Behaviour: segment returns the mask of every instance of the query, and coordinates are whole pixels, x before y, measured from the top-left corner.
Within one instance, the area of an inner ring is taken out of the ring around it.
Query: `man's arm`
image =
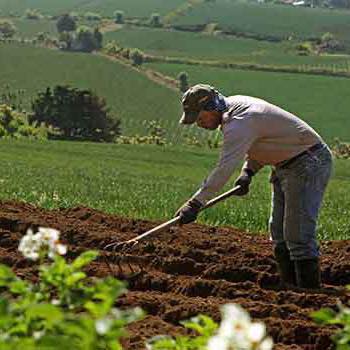
[[[232,120],[229,125],[229,129],[224,132],[224,142],[219,161],[216,167],[209,176],[203,183],[200,189],[196,192],[192,198],[197,200],[203,204],[214,197],[216,193],[220,191],[227,182],[240,161],[244,158],[250,147],[256,138],[255,132],[252,123],[248,115],[246,118]]]

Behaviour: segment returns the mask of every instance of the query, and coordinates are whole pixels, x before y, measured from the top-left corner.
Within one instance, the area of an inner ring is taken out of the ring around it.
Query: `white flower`
[[[113,322],[112,319],[108,318],[102,318],[104,319],[100,319],[95,322],[95,326],[96,330],[99,335],[105,335],[109,330],[112,325]]]
[[[264,339],[261,343],[257,349],[258,350],[272,350],[273,348],[273,341],[271,337],[268,337]]]
[[[222,314],[222,321],[216,335],[209,340],[208,345],[208,350],[272,350],[273,342],[271,338],[266,338],[266,325],[260,322],[252,322],[250,316],[243,308],[236,304],[226,304],[221,308]]]
[[[33,335],[34,339],[38,340],[44,336],[45,335],[45,331],[35,331],[37,332],[33,332]]]
[[[32,230],[28,228],[26,235],[21,238],[18,249],[25,257],[30,259],[32,260],[36,260],[39,258],[39,254],[41,246],[41,242],[40,237],[36,234],[34,235]]]
[[[222,337],[218,336],[213,336],[215,337],[210,338],[208,343],[207,345],[207,349],[210,350],[228,350],[229,344],[228,340]]]
[[[53,244],[49,246],[49,251],[48,256],[53,259],[56,254],[61,255],[65,255],[67,252],[67,248],[66,246],[59,243],[55,244]]]
[[[266,334],[266,325],[260,322],[256,322],[251,324],[248,331],[248,339],[253,343],[260,343],[264,338]]]
[[[54,258],[55,254],[64,255],[67,251],[67,247],[59,243],[59,236],[60,232],[54,229],[40,227],[37,233],[34,235],[32,230],[28,229],[25,236],[21,240],[18,249],[26,258],[33,260],[37,260],[40,256],[40,252],[45,250],[50,258]]]
[[[43,242],[47,243],[48,245],[58,241],[59,239],[60,232],[57,230],[49,228],[40,227],[38,233],[40,233]]]

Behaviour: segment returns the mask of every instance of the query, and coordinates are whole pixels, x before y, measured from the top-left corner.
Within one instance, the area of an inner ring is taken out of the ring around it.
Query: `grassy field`
[[[123,47],[136,47],[149,54],[161,56],[180,57],[202,60],[214,60],[226,62],[249,63],[271,65],[284,65],[297,66],[304,65],[314,67],[336,67],[350,69],[350,56],[339,56],[335,55],[321,56],[303,56],[297,55],[295,47],[296,42],[284,42],[276,43],[251,39],[223,37],[214,36],[196,33],[154,29],[124,27],[118,31],[106,33],[104,37],[105,42],[114,40],[118,44]]]
[[[165,220],[170,218],[178,207],[195,192],[200,183],[208,174],[216,162],[218,150],[212,151],[195,148],[184,148],[180,147],[162,148],[158,146],[137,146],[102,144],[62,142],[48,142],[44,143],[0,140],[0,150],[2,165],[0,172],[0,198],[23,200],[48,208],[68,207],[82,205],[93,207],[108,212],[135,218]],[[243,198],[233,198],[201,214],[199,222],[215,225],[231,225],[254,232],[261,231],[266,232],[269,212],[270,191],[268,181],[269,170],[265,169],[255,177],[250,196]],[[325,239],[337,239],[350,238],[350,229],[348,223],[350,212],[348,197],[350,186],[350,162],[337,160],[335,166],[335,172],[326,196],[324,206],[320,220],[319,237]]]
[[[53,87],[57,84],[68,84],[81,88],[90,88],[100,96],[105,98],[109,107],[111,107],[113,114],[122,119],[123,133],[132,133],[145,131],[141,121],[148,120],[161,119],[167,121],[172,125],[177,123],[181,108],[180,103],[180,95],[175,92],[153,82],[127,67],[98,56],[78,53],[73,53],[23,46],[15,44],[0,44],[0,65],[1,69],[0,82],[0,92],[3,85],[8,84],[13,90],[24,89],[26,94],[25,106],[29,106],[32,97],[39,91],[43,91],[49,86]]]
[[[214,2],[204,2],[196,7],[185,16],[175,18],[175,24],[188,25],[211,23],[218,23],[221,27],[241,32],[245,32],[277,37],[282,38],[295,37],[302,38],[319,37],[326,32],[331,32],[338,38],[344,41],[350,50],[350,31],[349,12],[345,10],[331,10],[318,8],[294,7],[290,6],[259,3],[235,0],[217,0]]]
[[[40,32],[44,32],[53,35],[57,36],[58,35],[56,27],[56,23],[55,21],[47,20],[45,19],[36,21],[24,19],[16,19],[11,21],[15,22],[14,23],[18,31],[17,30],[16,36],[23,38],[31,38],[35,36]]]
[[[210,84],[215,86],[228,95],[240,94],[261,97],[286,109],[298,115],[307,121],[329,142],[338,137],[343,140],[350,141],[348,129],[343,126],[348,124],[348,112],[350,108],[350,103],[347,92],[350,86],[350,80],[346,78],[339,78],[311,75],[278,73],[238,70],[230,70],[215,68],[169,64],[149,64],[151,68],[175,77],[182,71],[186,71],[189,75],[190,84],[195,84],[201,82]]]
[[[28,0],[0,0],[0,9],[4,15],[11,13],[22,16],[27,8],[38,9],[44,14],[48,14],[53,15],[71,11],[82,13],[89,11],[96,12],[104,16],[113,16],[114,11],[121,10],[125,12],[125,16],[130,17],[149,17],[152,13],[156,12],[163,15],[173,10],[178,6],[185,2],[185,0],[110,0]]]

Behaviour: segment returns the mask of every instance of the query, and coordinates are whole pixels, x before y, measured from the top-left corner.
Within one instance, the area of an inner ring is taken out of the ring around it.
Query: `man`
[[[273,166],[271,181],[273,190],[271,215],[269,223],[271,235],[274,245],[274,252],[282,285],[306,288],[320,288],[320,276],[319,253],[316,237],[316,223],[324,192],[331,174],[332,162],[331,152],[320,136],[307,124],[296,116],[280,108],[261,99],[248,96],[236,95],[227,98],[209,85],[198,84],[186,91],[182,100],[184,112],[180,121],[181,125],[197,123],[199,127],[212,130],[221,127],[223,134],[223,145],[219,162],[216,167],[197,192],[175,213],[181,217],[180,222],[184,224],[194,221],[199,211],[206,202],[214,197],[229,179],[239,162],[245,158],[241,172],[234,184],[241,187],[239,195],[247,195],[252,178],[264,165]]]

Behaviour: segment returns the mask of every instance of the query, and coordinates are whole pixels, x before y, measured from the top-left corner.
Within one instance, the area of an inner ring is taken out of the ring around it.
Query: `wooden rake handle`
[[[180,219],[180,215],[166,222],[157,226],[150,230],[130,240],[118,243],[113,243],[106,246],[105,248],[113,247],[117,247],[123,245],[133,244],[137,244],[139,240],[140,240],[150,235],[164,230],[179,223]],[[211,207],[227,198],[237,194],[241,188],[240,186],[235,186],[234,188],[222,194],[207,202],[208,203],[199,210],[201,211],[210,207]]]

